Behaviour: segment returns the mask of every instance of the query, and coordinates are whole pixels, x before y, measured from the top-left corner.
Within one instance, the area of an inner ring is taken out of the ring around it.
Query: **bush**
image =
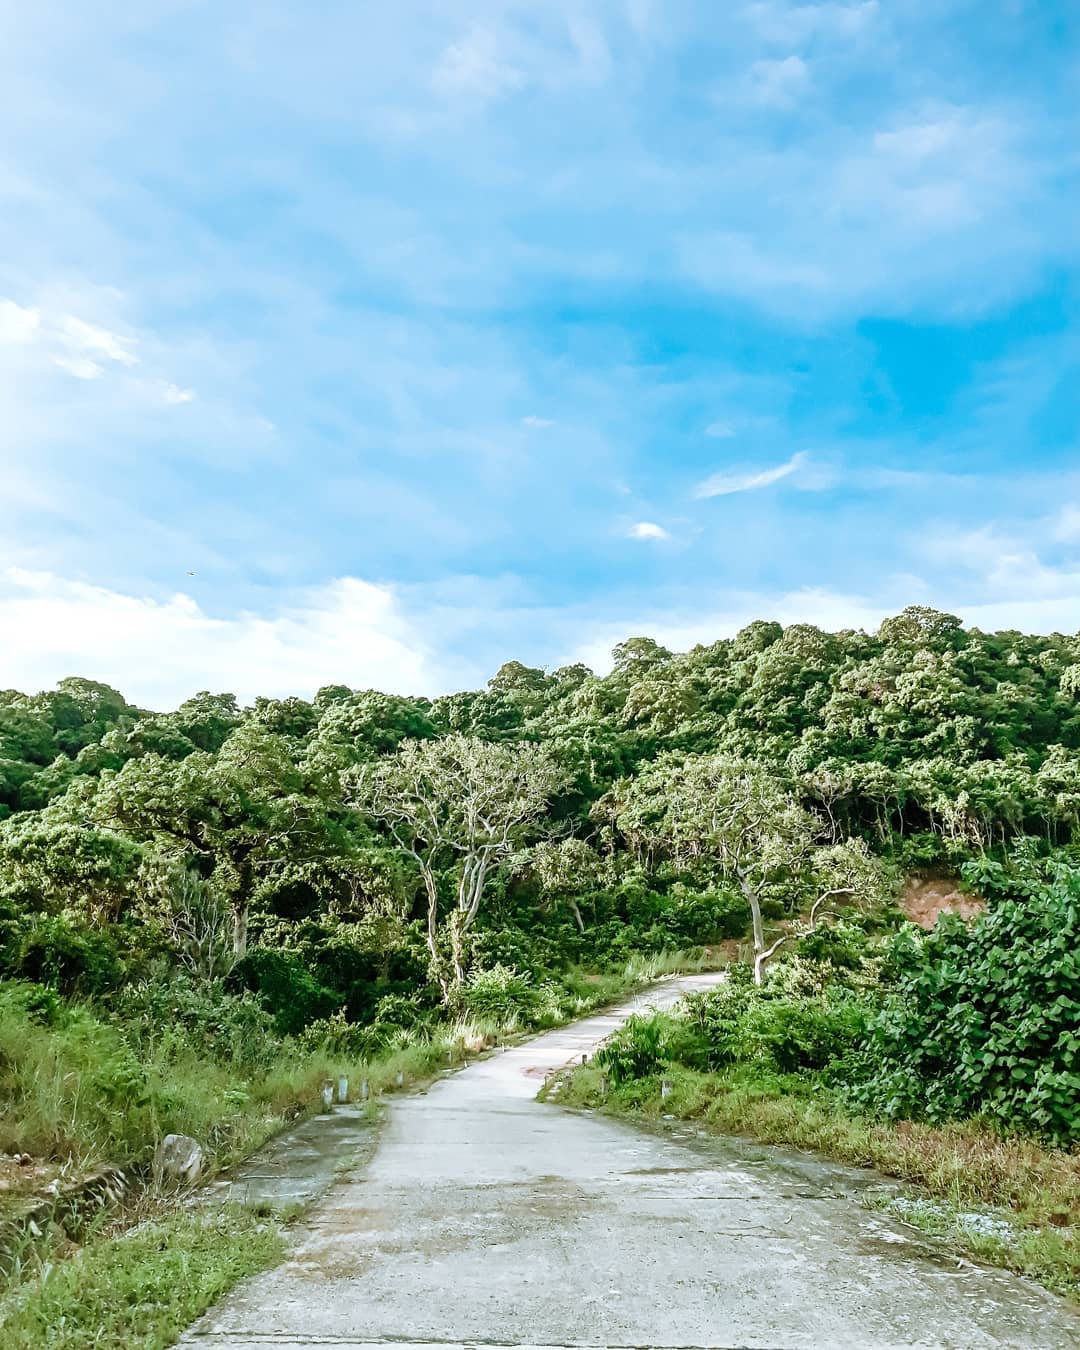
[[[123,981],[124,968],[114,943],[104,933],[75,927],[63,916],[33,918],[14,940],[9,970],[16,977],[49,986],[66,995],[95,995],[116,989]]]
[[[419,997],[399,994],[388,994],[379,999],[370,1029],[370,1037],[374,1041],[386,1044],[404,1032],[413,1032],[428,1025],[430,1018],[430,1011],[424,1008]]]
[[[929,934],[908,927],[894,941],[890,955],[896,989],[869,1031],[868,1050],[876,1066],[871,1080],[856,1094],[858,1100],[890,1117],[909,1116],[933,1121],[983,1114],[1006,1126],[1023,1128],[1064,1147],[1080,1139],[1080,870],[1065,864],[1027,859],[1019,870],[1001,870],[997,904],[970,924],[946,915]],[[981,883],[993,882],[993,874],[983,867]]]
[[[612,1036],[596,1056],[597,1061],[608,1073],[614,1085],[618,1086],[629,1081],[650,1076],[658,1072],[666,1061],[666,1039],[671,1027],[671,1019],[663,1014],[655,1014],[648,1016],[636,1015],[631,1017],[617,1033]]]
[[[498,964],[488,969],[474,972],[463,989],[463,1002],[469,1011],[481,1017],[489,1018],[505,1026],[527,1022],[532,1014],[535,996],[529,976],[518,972],[515,968]]]
[[[266,1071],[278,1057],[282,1046],[273,1018],[256,996],[247,991],[237,994],[228,992],[223,982],[201,983],[180,972],[167,980],[141,981],[119,992],[109,1003],[110,1017],[139,1055],[191,1049],[247,1072]]]
[[[715,990],[689,997],[685,1002],[686,1035],[679,1045],[681,1062],[703,1071],[713,1071],[734,1063],[752,1064],[769,1071],[787,1073],[822,1070],[852,1054],[859,1047],[867,1025],[868,1007],[851,990],[831,983],[799,961],[773,966],[761,988],[753,984],[747,967],[732,967],[727,983]]]
[[[292,952],[256,946],[235,967],[230,978],[231,984],[254,991],[273,1017],[277,1030],[283,1034],[295,1034],[317,1019],[328,1017],[340,1008],[343,997],[322,985]]]

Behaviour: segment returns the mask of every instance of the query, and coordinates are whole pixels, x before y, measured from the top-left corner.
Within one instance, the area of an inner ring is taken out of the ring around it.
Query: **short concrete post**
[[[396,1076],[396,1087],[399,1089],[403,1087],[404,1083],[404,1073],[402,1070],[398,1070]]]
[[[451,1045],[447,1050],[447,1060],[449,1065],[453,1065],[453,1048]]]
[[[338,1077],[337,1086],[337,1096],[338,1102],[344,1104],[348,1102],[348,1076],[342,1075]]]
[[[370,1093],[369,1084],[367,1078],[362,1078],[360,1086],[360,1096],[362,1101],[368,1101]]]
[[[671,1094],[673,1086],[671,1080],[667,1079],[663,1079],[661,1083],[661,1094],[662,1100],[666,1100]]]
[[[325,1110],[329,1111],[332,1107],[334,1098],[334,1085],[332,1080],[326,1080],[323,1085],[321,1091],[322,1098]]]
[[[581,1057],[581,1064],[585,1066],[588,1062],[589,1057],[587,1053],[583,1053]]]
[[[599,1084],[599,1091],[602,1099],[607,1099],[609,1083],[608,1076],[605,1074],[601,1076]]]

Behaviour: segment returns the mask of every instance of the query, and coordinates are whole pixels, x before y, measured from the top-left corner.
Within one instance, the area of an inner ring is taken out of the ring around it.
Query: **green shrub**
[[[330,1016],[341,1007],[343,997],[322,985],[292,952],[255,946],[234,969],[229,982],[257,993],[265,1008],[273,1015],[276,1027],[283,1034],[297,1034],[312,1021]]]
[[[720,988],[686,998],[683,1020],[687,1029],[683,1042],[676,1042],[682,1062],[701,1071],[714,1071],[734,1063],[754,1064],[765,1070],[786,1073],[825,1069],[835,1061],[847,1058],[860,1045],[869,1017],[867,1005],[850,990],[827,982],[798,960],[774,966],[761,987],[753,985],[747,966],[730,967],[728,980]]]
[[[340,1010],[330,1016],[313,1020],[300,1032],[296,1039],[299,1049],[305,1053],[313,1053],[322,1050],[338,1059],[364,1060],[376,1054],[381,1047],[381,1038],[375,1035],[370,1027],[358,1025],[348,1020],[346,1014]]]
[[[117,988],[123,981],[124,968],[113,940],[102,932],[75,926],[64,916],[41,916],[30,920],[15,940],[9,970],[13,976],[52,987],[64,994],[96,995]]]
[[[1000,873],[1000,893],[993,907],[971,923],[945,915],[931,933],[908,928],[896,937],[890,952],[895,989],[869,1031],[868,1052],[876,1066],[870,1081],[856,1092],[856,1099],[890,1117],[910,1116],[934,1122],[982,1114],[1005,1126],[1022,1128],[1064,1146],[1080,1140],[1080,870],[1059,862],[1037,863],[1030,859],[1017,871]],[[993,876],[982,867],[984,885]]]
[[[139,981],[118,992],[108,1004],[109,1015],[139,1055],[194,1050],[247,1072],[266,1071],[280,1055],[281,1041],[272,1016],[256,996],[247,991],[230,993],[222,982],[197,982],[185,973],[177,973],[168,979]]]
[[[472,1014],[493,1020],[503,1025],[509,1025],[527,1022],[533,1011],[535,996],[529,975],[518,972],[515,968],[498,964],[487,969],[474,971],[463,989],[463,1002]]]
[[[666,1060],[666,1041],[672,1019],[662,1014],[631,1016],[621,1029],[610,1038],[596,1056],[597,1062],[605,1069],[616,1086],[633,1080],[650,1076],[660,1071]]]
[[[372,1029],[377,1032],[385,1030],[403,1029],[410,1030],[429,1020],[429,1011],[424,1007],[420,998],[416,995],[388,994],[380,998],[375,1010]]]

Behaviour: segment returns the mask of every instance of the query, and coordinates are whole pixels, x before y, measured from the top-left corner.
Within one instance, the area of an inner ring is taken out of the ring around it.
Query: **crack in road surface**
[[[426,1093],[395,1099],[380,1143],[369,1163],[339,1180],[310,1213],[286,1262],[244,1284],[192,1328],[181,1343],[194,1350],[279,1350],[303,1346],[565,1350],[592,1348],[691,1350],[1065,1350],[1080,1346],[1080,1319],[1061,1301],[1015,1275],[958,1261],[939,1244],[852,1201],[852,1171],[800,1160],[780,1150],[655,1131],[535,1102],[538,1077],[588,1053],[630,1013],[716,982],[716,975],[676,979],[610,1012],[550,1033],[441,1080]]]

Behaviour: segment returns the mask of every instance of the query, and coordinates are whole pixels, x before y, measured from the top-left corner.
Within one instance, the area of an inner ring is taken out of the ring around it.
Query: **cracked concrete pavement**
[[[191,1350],[265,1350],[312,1346],[455,1347],[742,1347],[746,1350],[931,1350],[1006,1347],[1058,1350],[1080,1347],[1080,1320],[1063,1302],[1007,1272],[970,1265],[896,1221],[860,1207],[851,1196],[853,1172],[737,1141],[695,1139],[690,1131],[655,1133],[589,1113],[570,1112],[533,1100],[545,1074],[590,1051],[635,1008],[672,1002],[688,989],[707,987],[717,976],[680,977],[605,1014],[544,1035],[447,1077],[425,1093],[394,1099],[374,1157],[340,1178],[309,1215],[286,1262],[243,1285],[192,1328],[181,1342]]]

